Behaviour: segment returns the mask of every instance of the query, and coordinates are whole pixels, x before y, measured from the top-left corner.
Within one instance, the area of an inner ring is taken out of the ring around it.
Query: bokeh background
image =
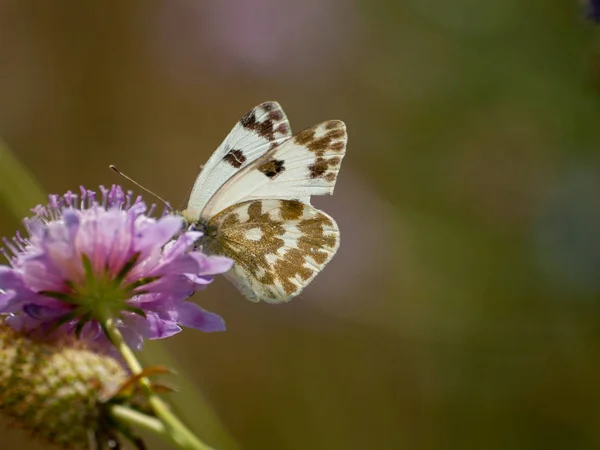
[[[339,221],[343,242],[337,257],[304,293],[291,304],[276,306],[248,303],[222,278],[195,299],[227,320],[228,332],[210,335],[188,330],[160,345],[148,345],[148,359],[173,364],[182,375],[172,380],[182,387],[172,400],[197,432],[219,450],[394,449],[428,450],[475,449],[591,449],[600,447],[600,130],[600,32],[585,20],[577,0],[511,0],[377,0],[85,1],[0,0],[0,135],[47,193],[126,182],[107,169],[111,163],[181,208],[198,170],[244,111],[267,99],[281,102],[296,132],[325,119],[343,119],[349,128],[349,146],[334,196],[314,201]],[[16,179],[0,203],[0,235],[11,235],[20,227],[13,202],[26,209],[35,205]],[[2,428],[2,448],[40,448],[14,430]],[[167,448],[152,440],[150,448]]]

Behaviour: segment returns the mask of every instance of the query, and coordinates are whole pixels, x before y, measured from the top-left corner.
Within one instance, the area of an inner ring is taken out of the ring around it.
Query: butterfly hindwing
[[[188,218],[197,219],[205,206],[228,179],[260,157],[286,140],[291,136],[291,129],[285,113],[277,102],[266,102],[257,106],[248,112],[241,118],[204,166],[196,181],[192,190],[187,208]]]
[[[279,144],[231,177],[208,202],[202,212],[202,217],[206,220],[232,205],[254,199],[296,199],[308,204],[312,195],[332,194],[346,148],[347,136],[345,124],[337,119],[321,123],[303,131]]]
[[[206,225],[206,233],[202,240],[203,247],[209,252],[226,256],[234,260],[234,266],[226,275],[249,300],[276,303],[288,301],[300,293],[331,259],[339,245],[339,230],[334,220],[326,214],[309,205],[296,200],[261,199],[248,201],[231,206],[211,218]]]

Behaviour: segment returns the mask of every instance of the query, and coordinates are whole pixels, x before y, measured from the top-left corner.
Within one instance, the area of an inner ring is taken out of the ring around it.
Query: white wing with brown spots
[[[291,136],[291,129],[287,118],[280,105],[276,102],[266,102],[257,106],[248,112],[241,118],[204,166],[196,180],[191,193],[186,211],[186,218],[193,221],[198,219],[203,208],[228,179],[268,151],[275,148]]]
[[[300,293],[314,278],[332,258],[339,245],[339,230],[334,220],[326,214],[307,204],[293,200],[264,199],[248,201],[232,206],[219,213],[208,221],[205,235],[202,239],[203,250],[232,258],[236,262],[226,276],[249,300],[276,303],[289,301]]]
[[[254,199],[294,199],[308,204],[312,195],[332,194],[346,148],[347,136],[345,124],[338,120],[331,120],[314,126],[286,140],[263,155],[231,177],[208,202],[200,216],[206,220],[223,210],[235,204]]]

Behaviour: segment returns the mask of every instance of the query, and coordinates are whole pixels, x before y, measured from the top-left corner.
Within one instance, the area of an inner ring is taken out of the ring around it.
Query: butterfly
[[[310,196],[332,194],[346,148],[347,136],[345,124],[338,120],[325,121],[293,136],[287,117],[277,102],[265,102],[255,107],[243,116],[202,168],[194,184],[187,207],[182,214],[186,220],[203,233],[198,245],[204,252],[230,257],[235,263],[225,275],[249,300],[276,303],[289,301],[300,293],[315,277],[333,257],[339,247],[340,237],[338,226],[332,217],[310,205]]]

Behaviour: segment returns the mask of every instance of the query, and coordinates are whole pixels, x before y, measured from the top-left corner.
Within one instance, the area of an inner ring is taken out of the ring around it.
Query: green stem
[[[151,432],[159,437],[167,440],[171,443],[176,444],[170,436],[166,432],[165,426],[160,420],[126,407],[119,405],[112,405],[109,407],[110,415],[115,419],[135,426],[138,428]]]
[[[166,403],[152,391],[150,381],[145,377],[140,379],[140,384],[146,391],[150,405],[151,405],[155,414],[164,426],[164,431],[163,436],[167,437],[173,442],[181,448],[187,450],[213,450],[209,446],[200,441],[171,411]],[[136,375],[142,372],[142,367],[135,355],[126,343],[122,335],[116,326],[114,319],[109,319],[104,322],[104,328],[110,340],[120,353],[133,374]]]

